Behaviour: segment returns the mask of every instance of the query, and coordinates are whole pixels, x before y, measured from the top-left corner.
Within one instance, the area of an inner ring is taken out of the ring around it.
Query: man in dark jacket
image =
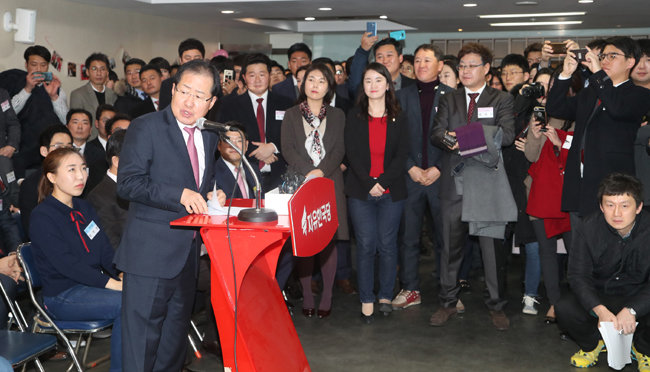
[[[604,346],[598,328],[601,322],[612,322],[616,330],[623,334],[633,334],[633,351],[638,362],[640,371],[650,367],[650,315],[650,244],[650,218],[643,210],[642,185],[635,177],[620,173],[608,175],[601,183],[597,193],[601,212],[587,217],[574,231],[573,245],[569,255],[568,278],[572,292],[563,297],[556,306],[556,314],[559,326],[563,329],[577,342],[581,349],[571,357],[571,363],[578,367],[588,367],[595,364]]]

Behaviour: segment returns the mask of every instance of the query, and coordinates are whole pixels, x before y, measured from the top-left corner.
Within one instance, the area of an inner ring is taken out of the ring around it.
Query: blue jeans
[[[538,294],[538,290],[541,274],[541,270],[539,250],[539,246],[538,242],[534,242],[525,244],[525,257],[526,262],[525,267],[525,292],[524,294],[535,298]]]
[[[60,293],[54,297],[44,297],[43,300],[49,314],[56,320],[99,320],[110,319],[114,321],[111,339],[111,360],[110,371],[122,371],[121,310],[122,296],[121,292],[103,288],[91,287],[79,284]]]
[[[404,206],[404,201],[393,202],[390,194],[385,194],[379,197],[368,196],[367,201],[353,198],[348,199],[350,217],[354,228],[357,246],[357,271],[360,299],[362,303],[372,303],[376,300],[373,292],[374,282],[375,257],[378,256],[379,268],[379,284],[378,299],[383,300],[392,300],[397,270],[397,260],[398,252],[397,239],[400,222]]]

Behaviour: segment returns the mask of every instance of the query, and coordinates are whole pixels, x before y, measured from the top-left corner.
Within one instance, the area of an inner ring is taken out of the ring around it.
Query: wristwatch
[[[636,311],[632,308],[631,307],[627,307],[627,308],[631,315],[632,315],[636,317],[637,315]]]

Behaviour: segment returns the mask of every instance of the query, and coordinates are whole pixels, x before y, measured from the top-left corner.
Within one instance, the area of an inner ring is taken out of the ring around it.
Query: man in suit
[[[547,112],[551,116],[569,120],[575,120],[575,131],[572,140],[566,145],[570,147],[566,165],[562,195],[562,211],[571,212],[571,224],[574,228],[580,223],[581,218],[598,211],[597,187],[606,175],[615,172],[635,174],[634,155],[634,142],[643,117],[650,109],[650,90],[635,85],[629,80],[630,72],[640,59],[640,49],[634,40],[626,37],[614,37],[607,40],[600,56],[592,52],[587,53],[585,62],[581,62],[593,73],[588,80],[590,84],[574,97],[567,97],[572,74],[579,65],[571,51],[566,57],[562,71],[550,90],[547,102]],[[568,51],[579,48],[574,41],[567,41]]]
[[[108,79],[109,62],[107,55],[100,53],[93,53],[85,60],[86,73],[90,81],[85,85],[72,91],[70,95],[70,109],[83,109],[94,114],[100,104],[108,104],[113,105],[117,99],[117,95],[109,88],[105,86]],[[92,128],[90,138],[93,139],[97,136],[97,132],[96,128]],[[91,121],[93,119],[91,114]]]
[[[197,59],[204,60],[205,48],[202,42],[194,38],[190,38],[180,42],[178,49],[179,61],[180,65]],[[160,91],[160,97],[158,110],[162,110],[170,104],[172,95],[172,87],[175,81],[174,79],[166,79],[162,81]]]
[[[223,99],[219,116],[219,122],[236,121],[243,123],[252,145],[247,154],[253,166],[258,165],[262,175],[262,192],[269,191],[279,186],[281,182],[281,175],[286,171],[286,164],[280,152],[280,135],[281,125],[285,110],[292,106],[291,100],[268,90],[268,84],[270,69],[270,61],[268,57],[262,54],[252,54],[247,58],[242,71],[248,90],[246,94],[240,95],[229,95]]]
[[[117,130],[109,139],[107,144],[106,157],[111,164],[100,183],[90,191],[87,199],[94,207],[100,219],[100,224],[108,236],[113,248],[116,249],[119,245],[127,217],[128,206],[128,202],[117,195],[117,177],[119,162],[119,158],[126,131],[124,130]]]
[[[402,46],[398,41],[393,38],[387,38],[377,42],[379,36],[372,36],[367,31],[362,37],[360,46],[356,51],[350,67],[350,74],[348,78],[349,97],[353,99],[357,96],[357,91],[362,79],[363,71],[368,61],[369,54],[374,44],[374,53],[375,61],[385,66],[391,75],[392,80],[396,91],[408,86],[414,84],[414,80],[400,73],[400,67],[403,60]]]
[[[296,79],[296,71],[302,66],[308,65],[311,63],[312,55],[311,49],[305,43],[296,43],[291,46],[287,52],[288,60],[288,66],[291,72],[291,76],[272,87],[274,93],[288,98],[293,103],[297,101],[299,89],[298,88],[299,85]]]
[[[51,81],[45,81],[45,75],[48,71],[51,55],[47,48],[40,45],[35,45],[27,48],[24,53],[26,71],[15,69],[8,70],[0,74],[0,85],[8,91],[11,97],[11,103],[20,123],[19,140],[19,145],[0,149],[2,155],[12,157],[17,178],[24,178],[27,170],[40,170],[41,160],[39,153],[39,136],[42,131],[49,126],[56,123],[63,124],[68,110],[66,95],[61,86],[61,82],[54,74]],[[21,150],[14,154],[17,149]]]
[[[86,188],[90,191],[101,181],[110,165],[106,159],[106,149],[108,137],[106,130],[106,123],[116,115],[115,109],[112,105],[103,104],[98,106],[95,116],[95,120],[94,125],[98,132],[98,136],[94,139],[86,143],[87,153],[92,155],[86,158],[88,168],[94,170],[89,175]]]
[[[435,120],[431,138],[435,144],[447,151],[443,153],[441,164],[440,189],[443,247],[441,254],[440,289],[439,295],[442,307],[432,315],[429,323],[433,326],[442,326],[457,312],[456,308],[459,290],[457,279],[463,256],[463,249],[468,232],[468,223],[461,221],[463,198],[462,192],[456,185],[458,178],[453,176],[454,172],[460,172],[459,165],[465,162],[457,152],[458,144],[447,146],[442,140],[446,133],[455,137],[455,129],[470,123],[478,122],[483,126],[497,126],[503,130],[502,146],[507,146],[514,141],[514,115],[513,110],[514,100],[508,93],[496,90],[486,85],[485,76],[489,71],[492,60],[491,50],[477,43],[464,44],[458,55],[460,60],[459,67],[460,79],[464,87],[445,95],[441,100]],[[481,249],[489,297],[486,301],[494,326],[499,330],[509,329],[509,321],[503,310],[505,304],[504,283],[505,277],[499,274],[499,270],[506,257],[502,244],[489,237],[479,235],[479,242]]]
[[[208,211],[205,198],[214,185],[214,157],[218,140],[215,133],[196,131],[196,123],[214,105],[219,84],[217,71],[204,60],[187,62],[179,68],[170,106],[164,110],[136,119],[127,132],[120,159],[117,190],[119,196],[130,202],[126,226],[114,260],[118,268],[124,272],[123,301],[123,370],[136,371],[179,371],[184,363],[191,311],[196,288],[200,240],[195,231],[170,228],[169,222],[189,214],[202,214]],[[225,195],[220,190],[216,196],[221,204],[225,203]]]
[[[238,172],[237,168],[241,165],[241,158],[240,154],[221,138],[218,145],[220,156],[215,165],[215,176],[218,188],[224,191],[229,199],[230,198],[247,198],[255,198],[254,190],[255,184],[254,177],[250,173],[246,167],[242,165],[240,172],[241,181],[236,179]],[[229,121],[226,124],[233,128],[240,130],[243,134],[245,138],[241,138],[239,132],[235,130],[227,131],[224,135],[233,143],[246,153],[248,145],[248,141],[246,138],[246,129],[242,124],[235,121]]]
[[[136,118],[148,113],[158,111],[160,92],[162,80],[162,74],[159,68],[153,65],[145,65],[140,71],[140,79],[142,88],[147,95],[146,99],[138,104],[131,112],[131,117]]]
[[[73,137],[73,147],[77,149],[84,157],[89,169],[89,177],[82,195],[85,197],[92,188],[101,180],[102,176],[106,169],[103,151],[96,146],[88,146],[88,140],[91,130],[92,115],[87,111],[83,109],[71,109],[68,113],[66,119],[66,125]]]
[[[440,82],[438,76],[444,64],[439,58],[443,55],[439,48],[430,44],[422,44],[415,51],[415,73],[417,78],[416,83],[399,90],[397,95],[403,109],[408,116],[410,144],[407,165],[408,174],[406,180],[408,194],[403,215],[401,236],[399,277],[401,290],[392,302],[393,308],[400,309],[421,303],[418,269],[420,252],[420,239],[425,208],[427,205],[433,218],[436,239],[440,241],[438,245],[442,246],[440,235],[442,228],[439,197],[440,158],[443,152],[430,142],[431,131],[441,97],[454,90]],[[436,261],[440,262],[438,252]]]
[[[126,92],[122,96],[118,97],[115,103],[115,109],[119,112],[127,114],[131,114],[132,111],[148,97],[143,90],[140,78],[140,73],[145,64],[144,60],[137,58],[130,58],[124,65],[124,69],[127,86]]]

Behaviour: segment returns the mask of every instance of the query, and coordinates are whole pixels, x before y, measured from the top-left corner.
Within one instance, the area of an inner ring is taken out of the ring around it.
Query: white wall
[[[118,76],[123,77],[123,68],[120,51],[123,47],[132,57],[138,57],[147,61],[156,56],[163,56],[172,63],[177,57],[177,47],[179,42],[189,37],[196,37],[205,44],[208,58],[218,47],[219,43],[254,44],[268,44],[268,35],[258,32],[251,32],[244,29],[225,30],[217,25],[194,24],[161,17],[137,14],[117,9],[106,8],[62,0],[3,0],[0,4],[0,15],[7,11],[14,14],[17,7],[37,10],[36,43],[45,46],[51,51],[56,50],[63,59],[63,66],[60,73],[49,67],[62,81],[64,90],[68,93],[87,82],[80,80],[80,65],[91,52],[100,51],[115,59]],[[24,68],[23,52],[30,45],[13,42],[13,34],[0,29],[0,71],[12,68]],[[77,78],[67,78],[67,62],[77,63]]]

